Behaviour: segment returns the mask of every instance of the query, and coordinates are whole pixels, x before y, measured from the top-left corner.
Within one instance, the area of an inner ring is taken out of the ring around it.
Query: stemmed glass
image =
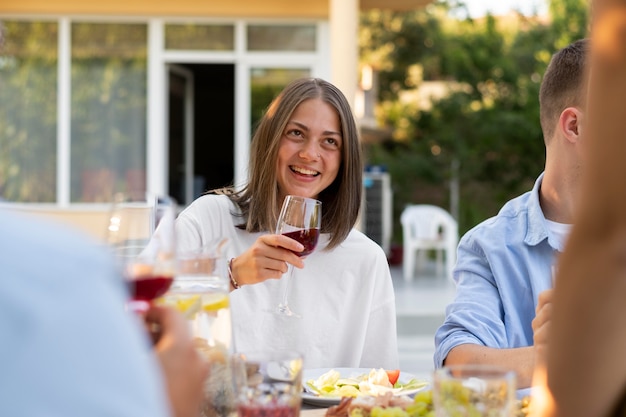
[[[306,256],[313,252],[317,244],[319,236],[321,224],[321,202],[314,199],[290,195],[287,195],[283,202],[276,229],[276,234],[282,234],[298,241],[304,246],[303,252],[293,252],[300,257]],[[288,297],[293,269],[293,265],[288,265],[288,270],[284,279],[286,282],[282,302],[277,306],[276,311],[277,314],[300,318],[301,316],[291,310],[288,303]]]
[[[161,296],[169,289],[174,277],[176,264],[174,223],[176,212],[176,204],[171,197],[140,193],[142,194],[116,194],[107,226],[106,241],[113,252],[130,290],[131,300],[127,305],[128,309],[140,313],[145,312],[152,300]]]

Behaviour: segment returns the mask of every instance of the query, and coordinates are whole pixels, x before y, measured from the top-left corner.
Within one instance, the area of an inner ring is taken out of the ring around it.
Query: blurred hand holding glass
[[[272,351],[268,352],[257,352],[236,354],[233,358],[233,380],[235,388],[237,413],[239,417],[297,417],[300,412],[302,385],[302,372],[303,360],[301,355],[295,352],[287,351]]]
[[[479,417],[512,417],[515,407],[516,396],[515,373],[498,367],[478,365],[460,365],[441,368],[435,371],[433,382],[433,400],[437,417],[462,417],[466,416]]]
[[[129,287],[131,295],[130,309],[141,312],[146,310],[152,300],[164,294],[173,282],[176,266],[176,245],[174,227],[176,212],[176,204],[170,197],[143,194],[116,194],[109,221],[106,236],[106,241],[114,253]]]
[[[232,386],[230,372],[230,355],[233,351],[231,318],[229,292],[229,283],[223,249],[227,241],[220,241],[195,250],[178,253],[178,265],[176,277],[170,289],[159,302],[177,309],[187,319],[198,350],[209,361],[210,371],[204,385],[204,400],[201,417],[227,416],[234,410]]]

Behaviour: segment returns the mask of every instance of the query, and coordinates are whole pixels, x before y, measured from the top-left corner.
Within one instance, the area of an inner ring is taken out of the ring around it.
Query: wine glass
[[[161,296],[169,289],[174,277],[176,264],[174,223],[176,212],[176,203],[171,197],[148,194],[120,194],[116,195],[109,219],[105,240],[112,250],[130,290],[131,300],[126,307],[141,314],[147,310],[152,300]]]
[[[306,256],[313,252],[317,244],[319,236],[321,223],[321,202],[314,199],[290,195],[288,195],[283,202],[276,228],[276,234],[282,234],[298,241],[304,246],[303,252],[293,252],[299,256]],[[292,311],[288,304],[288,297],[291,279],[293,272],[293,266],[288,263],[288,270],[284,279],[286,282],[282,302],[277,306],[276,311],[278,314],[300,318],[298,314]]]
[[[507,369],[489,365],[455,365],[444,367],[436,370],[433,375],[433,385],[432,394],[436,417],[469,416],[485,417],[490,416],[507,417],[513,415],[516,395],[516,376],[514,372]]]

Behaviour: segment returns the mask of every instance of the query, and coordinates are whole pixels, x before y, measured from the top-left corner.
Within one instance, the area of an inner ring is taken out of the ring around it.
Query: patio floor
[[[433,369],[434,339],[434,333],[443,321],[445,316],[445,307],[453,300],[455,289],[453,282],[445,277],[436,275],[434,263],[425,265],[410,282],[404,280],[401,266],[390,266],[396,296],[397,326],[400,366],[400,370],[420,376],[429,377]]]

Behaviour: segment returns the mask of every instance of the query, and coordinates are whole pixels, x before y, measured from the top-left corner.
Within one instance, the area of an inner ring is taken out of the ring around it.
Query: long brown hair
[[[273,100],[262,118],[252,139],[248,183],[241,191],[235,191],[233,186],[218,192],[225,194],[241,209],[243,222],[239,227],[249,232],[273,231],[277,222],[279,208],[276,164],[280,142],[286,125],[296,107],[306,100],[319,98],[333,107],[339,116],[343,142],[340,168],[336,178],[318,197],[322,204],[322,233],[330,233],[330,239],[327,249],[331,249],[343,242],[356,222],[361,204],[362,182],[362,153],[357,128],[349,105],[342,92],[329,82],[315,78],[294,80]]]

